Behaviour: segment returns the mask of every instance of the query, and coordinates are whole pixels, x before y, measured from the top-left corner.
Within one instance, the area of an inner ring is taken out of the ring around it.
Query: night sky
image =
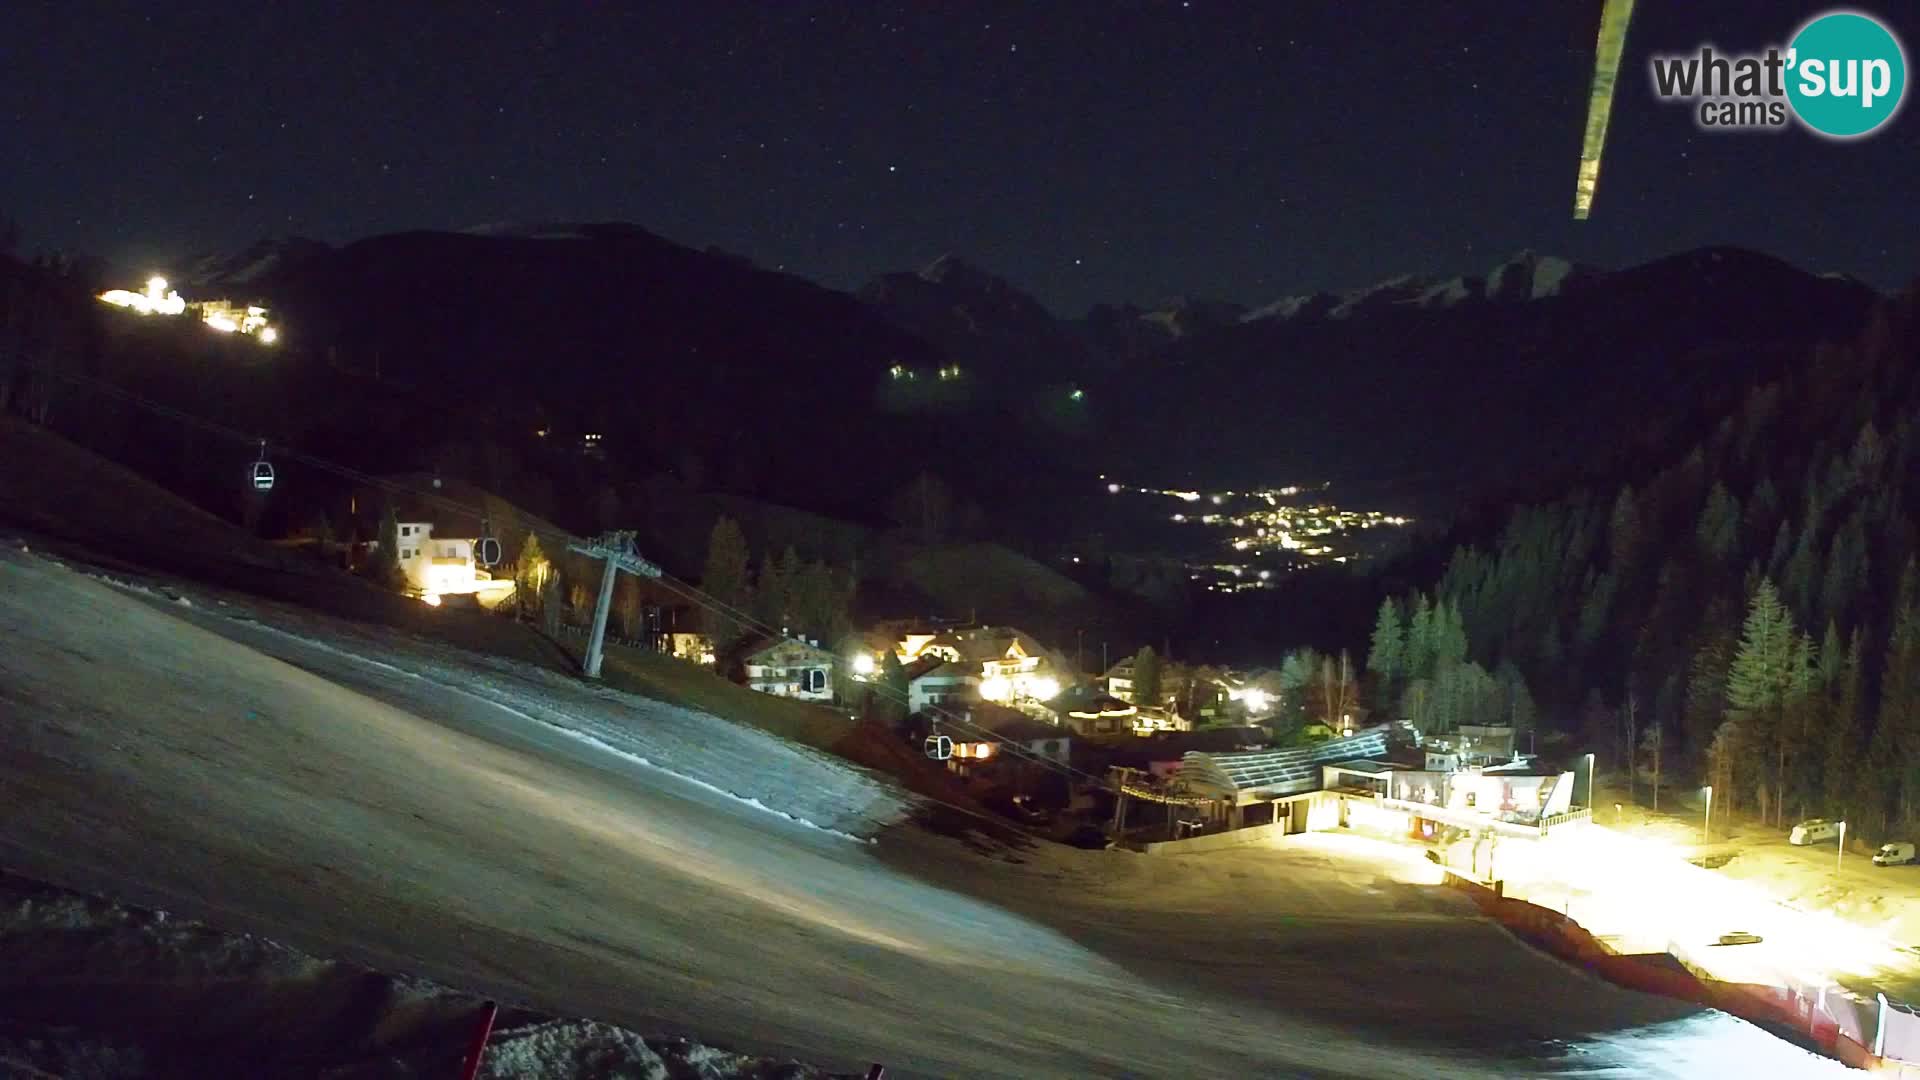
[[[731,0],[715,4],[329,5],[11,4],[0,41],[0,212],[19,220],[26,250],[77,250],[144,265],[285,233],[339,242],[406,228],[457,228],[497,221],[628,220],[692,246],[715,245],[843,289],[953,250],[1014,281],[1066,316],[1099,301],[1148,301],[1181,292],[1257,303],[1309,288],[1360,285],[1397,273],[1479,272],[1524,247],[1616,267],[1712,242],[1757,247],[1814,270],[1846,270],[1889,289],[1920,274],[1920,121],[1911,102],[1886,130],[1862,142],[1836,145],[1802,133],[1700,135],[1685,108],[1654,102],[1645,72],[1649,52],[1689,52],[1708,41],[1739,52],[1777,42],[1827,5],[1766,0],[1642,0],[1633,24],[1593,221],[1571,221],[1571,202],[1600,2],[1105,2],[817,4]],[[1890,22],[1916,56],[1920,24],[1908,4],[1864,7]]]

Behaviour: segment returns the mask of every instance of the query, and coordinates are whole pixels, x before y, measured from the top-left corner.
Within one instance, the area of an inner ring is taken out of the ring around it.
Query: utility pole
[[[633,531],[618,531],[603,534],[588,543],[569,542],[569,551],[604,560],[605,565],[584,664],[584,673],[588,678],[599,679],[602,663],[605,635],[617,573],[623,570],[642,577],[660,578],[660,568],[641,557],[635,548]]]

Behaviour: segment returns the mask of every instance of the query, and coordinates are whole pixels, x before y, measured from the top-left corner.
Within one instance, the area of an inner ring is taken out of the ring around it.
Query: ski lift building
[[[1187,752],[1177,774],[1190,790],[1244,806],[1317,790],[1323,785],[1323,765],[1387,756],[1390,725],[1382,725],[1307,747],[1232,753]]]

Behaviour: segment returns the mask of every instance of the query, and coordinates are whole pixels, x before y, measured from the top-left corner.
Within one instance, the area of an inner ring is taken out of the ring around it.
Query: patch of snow
[[[1420,298],[1430,287],[1428,280],[1409,274],[1401,274],[1378,283],[1342,294],[1341,302],[1328,314],[1330,318],[1345,319],[1369,309],[1417,303]]]
[[[1536,299],[1559,295],[1565,282],[1574,272],[1575,268],[1572,262],[1563,258],[1549,256],[1540,258],[1537,262],[1533,272],[1531,298]]]
[[[595,1080],[617,1077],[621,1080],[673,1080],[680,1077],[719,1080],[732,1077],[789,1080],[825,1080],[835,1074],[795,1062],[781,1062],[735,1054],[679,1040],[645,1039],[631,1031],[592,1021],[559,1020],[497,1035],[484,1054],[479,1076],[497,1080],[539,1077],[548,1080]]]
[[[487,237],[525,239],[588,239],[588,234],[578,226],[565,224],[500,222],[483,224],[460,230],[463,234]]]
[[[909,807],[904,797],[872,778],[837,761],[764,733],[708,714],[629,695],[602,687],[563,682],[555,673],[490,657],[465,655],[457,666],[444,657],[417,669],[377,659],[360,650],[292,632],[251,617],[221,615],[229,621],[244,624],[313,649],[469,697],[620,758],[809,829],[858,843],[873,843],[872,834],[905,818]],[[597,698],[612,716],[593,716],[553,699],[564,695]],[[743,793],[737,788],[750,782],[762,785],[758,793]],[[545,686],[550,696],[531,693],[528,683]]]
[[[640,698],[598,686],[582,686],[543,669],[449,649],[421,670],[377,659],[365,648],[353,648],[283,629],[252,616],[220,613],[216,617],[397,676],[426,682],[484,703],[612,755],[808,829],[859,843],[874,843],[873,832],[904,819],[909,808],[903,797],[866,775],[832,759],[764,733],[701,712]],[[95,572],[84,572],[87,577],[145,597],[194,607],[188,597]],[[615,718],[595,718],[553,700],[566,694],[597,698]],[[530,683],[545,685],[550,697],[507,689]],[[737,787],[756,781],[761,790],[744,794]],[[488,668],[503,678],[487,679],[473,667]],[[641,728],[634,720],[661,720]]]
[[[1332,295],[1325,293],[1313,293],[1286,297],[1248,312],[1240,319],[1244,324],[1268,319],[1289,320],[1299,317],[1309,317],[1320,314],[1332,308],[1337,301]]]
[[[1419,295],[1418,305],[1423,308],[1449,308],[1473,298],[1477,295],[1477,289],[1463,277],[1455,277],[1430,286]]]

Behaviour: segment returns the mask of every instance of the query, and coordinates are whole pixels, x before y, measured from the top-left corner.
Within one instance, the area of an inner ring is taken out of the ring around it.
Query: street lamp
[[[1714,788],[1708,784],[1704,789],[1706,796],[1705,818],[1703,824],[1703,841],[1710,841],[1710,827],[1711,805]]]
[[[1596,766],[1596,755],[1590,752],[1587,756],[1588,761],[1589,783],[1588,799],[1586,805],[1590,812],[1594,806],[1594,794]]]
[[[1841,872],[1841,867],[1844,854],[1844,849],[1846,826],[1846,822],[1843,820],[1838,823],[1839,835],[1839,846],[1836,856],[1836,875],[1838,876]]]

